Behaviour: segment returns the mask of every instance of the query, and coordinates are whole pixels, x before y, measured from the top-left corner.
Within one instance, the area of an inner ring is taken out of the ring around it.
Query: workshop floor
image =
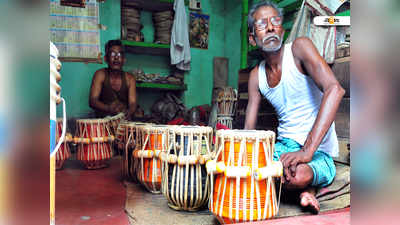
[[[110,167],[97,170],[88,170],[84,169],[77,160],[67,160],[62,170],[57,171],[56,176],[56,225],[129,225],[128,217],[124,210],[126,198],[126,191],[121,178],[121,174],[120,157],[118,156],[110,160]],[[350,207],[344,209],[323,213],[313,216],[299,216],[258,222],[246,223],[245,224],[257,225],[266,224],[270,225],[291,224],[308,225],[313,224],[328,225],[343,225],[350,224]],[[155,217],[160,216],[159,220],[165,222],[165,218],[161,218],[160,213],[155,213],[151,215]],[[143,205],[145,209],[150,205]]]

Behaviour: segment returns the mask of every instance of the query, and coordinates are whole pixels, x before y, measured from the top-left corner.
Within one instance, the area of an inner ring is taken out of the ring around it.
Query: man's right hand
[[[124,111],[125,108],[124,105],[117,101],[115,101],[109,105],[108,106],[108,110],[109,112],[114,114]]]

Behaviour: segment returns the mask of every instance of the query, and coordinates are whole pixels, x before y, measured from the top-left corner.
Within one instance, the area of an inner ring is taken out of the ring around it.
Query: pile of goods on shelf
[[[174,18],[173,11],[162,11],[160,12],[154,12],[152,15],[154,26],[154,43],[161,44],[170,44],[171,34],[172,27]]]
[[[124,40],[143,42],[144,38],[143,34],[140,30],[144,27],[143,26],[140,22],[140,10],[131,7],[123,6],[121,8],[121,38]]]
[[[175,84],[179,85],[183,84],[183,76],[177,74],[165,76],[163,76],[158,73],[146,73],[141,69],[135,69],[130,72],[135,76],[137,82],[149,82],[156,83],[171,84]]]

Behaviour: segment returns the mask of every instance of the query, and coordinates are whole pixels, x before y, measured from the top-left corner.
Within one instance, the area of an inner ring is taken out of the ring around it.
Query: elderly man
[[[322,187],[330,184],[335,177],[336,169],[332,157],[338,155],[338,142],[333,121],[340,102],[345,92],[336,79],[330,68],[320,55],[310,39],[304,37],[298,38],[291,43],[282,45],[285,31],[282,26],[283,19],[282,10],[271,2],[263,1],[253,6],[249,13],[248,22],[250,30],[249,41],[253,46],[257,46],[262,49],[264,60],[251,71],[248,84],[249,100],[246,113],[245,129],[255,129],[259,104],[262,96],[269,100],[276,110],[279,120],[278,135],[275,147],[274,160],[280,160],[284,167],[284,188],[299,190],[299,201],[302,207],[310,207],[313,212],[319,212],[319,203],[315,196],[315,187]]]
[[[108,68],[99,69],[95,73],[92,80],[89,103],[90,107],[94,109],[97,117],[104,117],[108,115],[114,115],[120,112],[125,112],[126,119],[131,119],[131,118],[135,111],[137,106],[136,101],[136,82],[134,76],[121,70],[126,60],[122,43],[118,40],[109,40],[105,47],[105,53],[104,60],[108,63]]]

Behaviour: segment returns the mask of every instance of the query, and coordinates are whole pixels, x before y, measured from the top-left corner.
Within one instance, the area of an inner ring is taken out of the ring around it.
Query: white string
[[[50,156],[51,157],[52,157],[56,154],[60,147],[62,143],[65,139],[66,129],[66,109],[64,97],[63,99],[61,96],[60,100],[62,101],[63,107],[63,127],[61,136],[56,146]]]

